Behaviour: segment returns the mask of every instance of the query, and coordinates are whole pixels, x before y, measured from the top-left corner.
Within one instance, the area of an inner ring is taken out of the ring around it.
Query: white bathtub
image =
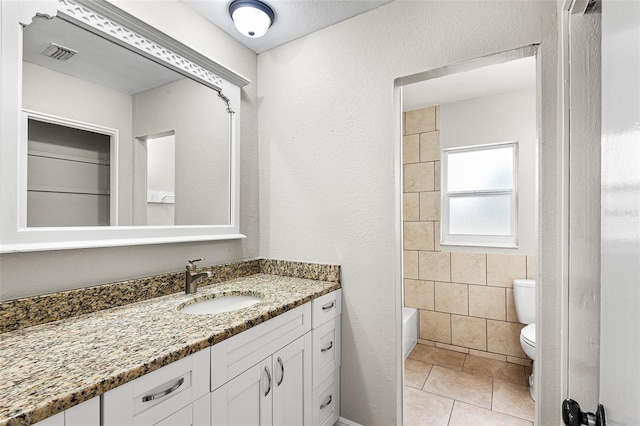
[[[405,361],[417,343],[419,328],[419,323],[418,310],[414,308],[403,307],[403,328],[402,326],[403,334],[403,348],[404,359]]]

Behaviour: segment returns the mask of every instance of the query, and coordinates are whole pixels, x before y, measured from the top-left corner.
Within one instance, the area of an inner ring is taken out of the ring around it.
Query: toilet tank
[[[518,319],[521,323],[528,324],[535,323],[535,313],[536,309],[535,302],[535,280],[523,279],[515,279],[513,283],[515,307]]]

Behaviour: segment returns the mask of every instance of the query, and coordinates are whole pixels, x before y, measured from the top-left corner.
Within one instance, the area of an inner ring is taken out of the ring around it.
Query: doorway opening
[[[90,226],[94,227],[117,225],[117,184],[116,171],[118,166],[117,155],[117,132],[113,129],[30,111],[25,111],[27,138],[27,175],[24,213],[27,227],[67,227]]]
[[[403,400],[405,425],[424,424],[425,420],[441,415],[443,424],[464,424],[465,420],[485,418],[489,421],[507,421],[511,424],[531,424],[534,419],[534,394],[529,386],[535,355],[535,330],[529,348],[522,343],[521,332],[529,322],[535,328],[535,315],[528,319],[521,306],[517,310],[515,301],[523,292],[514,289],[514,280],[536,280],[537,246],[537,209],[538,143],[536,46],[530,46],[401,79],[403,115],[402,178],[403,272],[403,345],[404,367]],[[535,314],[535,289],[528,294],[528,300]]]
[[[136,138],[146,155],[142,157],[145,166],[140,168],[145,172],[140,174],[146,189],[146,197],[140,207],[146,210],[145,224],[153,226],[171,226],[175,225],[176,180],[175,173],[175,131],[167,132]]]

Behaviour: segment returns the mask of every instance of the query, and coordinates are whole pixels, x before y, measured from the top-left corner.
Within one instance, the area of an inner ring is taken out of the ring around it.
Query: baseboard
[[[355,422],[350,420],[343,417],[339,417],[334,426],[361,426],[361,425]]]

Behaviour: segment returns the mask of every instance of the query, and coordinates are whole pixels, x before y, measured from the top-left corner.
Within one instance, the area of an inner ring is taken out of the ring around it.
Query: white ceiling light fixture
[[[258,0],[234,0],[229,6],[229,13],[238,31],[248,37],[255,38],[262,37],[267,31],[275,19],[275,15],[272,9],[266,4]]]

